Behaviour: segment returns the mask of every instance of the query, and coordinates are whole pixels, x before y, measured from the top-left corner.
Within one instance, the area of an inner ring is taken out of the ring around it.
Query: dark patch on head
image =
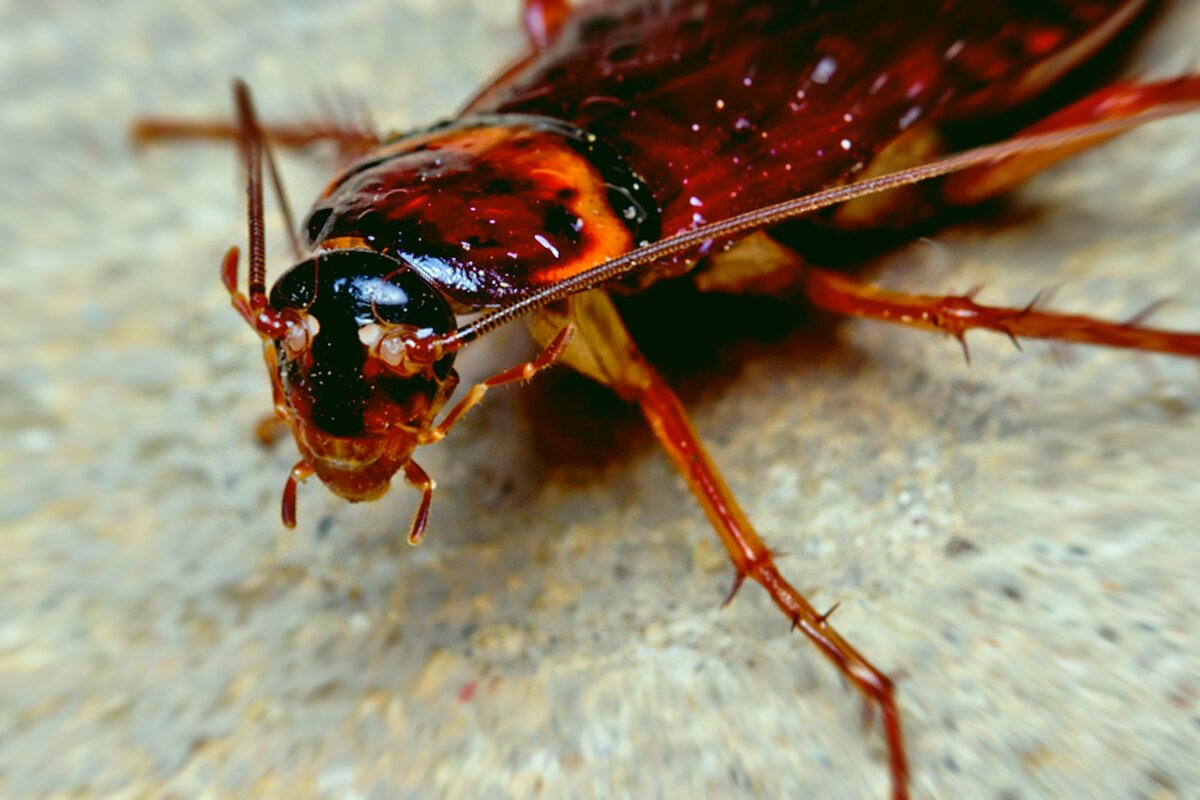
[[[578,244],[583,238],[584,223],[581,218],[569,211],[566,207],[559,205],[553,205],[546,212],[544,225],[546,232],[552,236],[565,238],[573,244]]]

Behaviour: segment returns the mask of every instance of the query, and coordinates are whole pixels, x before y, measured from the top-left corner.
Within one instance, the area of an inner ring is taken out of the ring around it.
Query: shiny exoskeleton
[[[314,207],[305,226],[309,247],[328,249],[353,245],[373,249],[401,260],[463,310],[498,306],[575,272],[626,252],[637,244],[659,238],[658,206],[646,183],[600,139],[563,121],[539,116],[506,114],[472,116],[388,142],[348,169],[332,183]]]
[[[270,292],[270,308],[299,314],[302,321],[295,326],[303,339],[299,347],[288,337],[272,345],[278,368],[278,384],[296,439],[319,478],[349,501],[370,500],[386,492],[392,476],[410,460],[422,425],[440,409],[458,381],[451,379],[454,353],[447,354],[425,369],[408,374],[392,369],[377,347],[384,329],[412,329],[444,334],[454,329],[455,319],[445,299],[403,263],[369,251],[341,249],[301,263],[283,274]]]
[[[433,482],[412,459],[416,447],[439,441],[490,387],[528,378],[559,361],[634,401],[714,527],[735,569],[732,596],[747,578],[759,583],[783,612],[881,712],[894,798],[908,795],[908,770],[894,686],[788,583],[700,443],[680,402],[640,353],[609,296],[687,274],[705,291],[801,294],[818,308],[946,333],[961,340],[970,329],[1200,357],[1200,336],[1068,314],[980,305],[972,296],[922,296],[888,291],[819,267],[820,253],[799,255],[760,232],[783,220],[798,222],[788,241],[804,240],[804,224],[844,229],[906,226],[950,205],[984,201],[1052,163],[1141,123],[1200,105],[1200,76],[1104,88],[1035,122],[1029,104],[1109,45],[1144,9],[1143,0],[1048,0],[1039,4],[917,0],[902,7],[879,0],[594,0],[572,9],[564,0],[525,0],[525,21],[533,50],[472,100],[457,119],[390,139],[347,125],[259,126],[245,85],[236,85],[238,124],[144,121],[138,137],[212,136],[237,139],[249,174],[249,293],[238,290],[236,249],[224,261],[224,279],[235,308],[262,337],[279,417],[291,428],[301,455],[284,490],[284,520],[293,525],[296,483],[313,474],[352,502],[379,497],[397,472],[423,493],[409,536],[417,543],[427,526]],[[268,142],[300,146],[323,140],[336,142],[346,163],[314,205],[296,242],[299,260],[267,293],[262,201]],[[475,386],[437,421],[459,382],[452,368],[455,351],[496,326],[527,313],[542,354]],[[490,310],[484,319],[461,323],[458,314]]]

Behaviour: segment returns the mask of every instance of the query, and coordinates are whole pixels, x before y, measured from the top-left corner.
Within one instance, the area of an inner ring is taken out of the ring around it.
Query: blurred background
[[[854,693],[752,586],[721,611],[731,572],[714,535],[632,412],[584,381],[560,372],[521,390],[500,390],[420,462],[439,481],[427,543],[414,550],[403,540],[416,495],[402,487],[377,503],[350,507],[314,483],[300,489],[300,527],[284,532],[277,499],[295,451],[259,447],[250,431],[271,400],[256,341],[228,306],[216,272],[224,249],[245,239],[243,191],[234,153],[220,144],[129,149],[126,131],[138,115],[227,116],[232,75],[249,81],[265,120],[311,118],[332,102],[362,103],[384,128],[404,129],[444,117],[523,48],[516,2],[407,0],[161,2],[0,3],[0,237],[7,244],[0,289],[0,788],[3,798],[78,797],[886,797],[883,744]],[[1200,796],[1200,372],[1188,361],[1077,348],[1060,352],[976,335],[968,368],[954,342],[870,324],[814,322],[780,307],[780,322],[678,358],[666,368],[742,503],[816,607],[840,602],[839,629],[899,685],[917,797],[1183,798]],[[1174,300],[1155,320],[1163,326],[1200,330],[1200,117],[1154,125],[1054,170],[982,216],[876,261],[870,274],[900,289],[960,291],[982,282],[985,302],[1022,304],[1043,286],[1059,286],[1053,307],[1121,318],[1162,297]],[[1155,76],[1200,69],[1200,2],[1168,3],[1138,42],[1127,70]],[[282,158],[290,197],[301,211],[330,175],[329,160],[316,153]],[[477,378],[529,351],[518,329],[469,351],[462,371]],[[274,275],[288,262],[277,216],[269,216]]]

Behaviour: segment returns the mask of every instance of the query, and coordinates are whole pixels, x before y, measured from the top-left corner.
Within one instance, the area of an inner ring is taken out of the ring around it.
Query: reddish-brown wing
[[[814,191],[852,176],[901,133],[921,121],[936,123],[1004,112],[1044,88],[1119,31],[1144,4],[1141,0],[910,0],[901,4],[886,0],[795,2],[791,0],[614,0],[589,3],[576,11],[550,46],[481,94],[467,110],[534,113],[574,122],[614,146],[649,183],[663,211],[662,235]]]
[[[1050,0],[1002,3],[973,0],[912,0],[902,6],[880,0],[794,2],[790,0],[616,0],[587,4],[574,12],[546,48],[529,57],[471,103],[458,123],[384,145],[340,175],[314,209],[307,226],[311,245],[369,246],[407,262],[463,309],[505,304],[627,251],[633,244],[815,191],[851,178],[907,132],[924,134],[948,123],[985,120],[1030,98],[1120,30],[1144,4],[1141,0]],[[1004,135],[984,125],[983,138]]]

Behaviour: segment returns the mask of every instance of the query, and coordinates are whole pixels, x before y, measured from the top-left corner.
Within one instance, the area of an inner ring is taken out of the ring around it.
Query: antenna
[[[738,235],[810,214],[827,207],[862,197],[921,182],[1024,153],[1055,150],[1097,139],[1107,138],[1147,123],[1197,111],[1200,101],[1164,104],[1134,115],[1046,133],[1031,134],[953,154],[922,165],[828,189],[761,208],[689,230],[646,245],[572,276],[481,317],[454,332],[420,342],[418,346],[447,352],[456,350],[495,329],[548,304],[580,292],[595,288],[646,265],[690,250],[705,242],[730,239]]]

